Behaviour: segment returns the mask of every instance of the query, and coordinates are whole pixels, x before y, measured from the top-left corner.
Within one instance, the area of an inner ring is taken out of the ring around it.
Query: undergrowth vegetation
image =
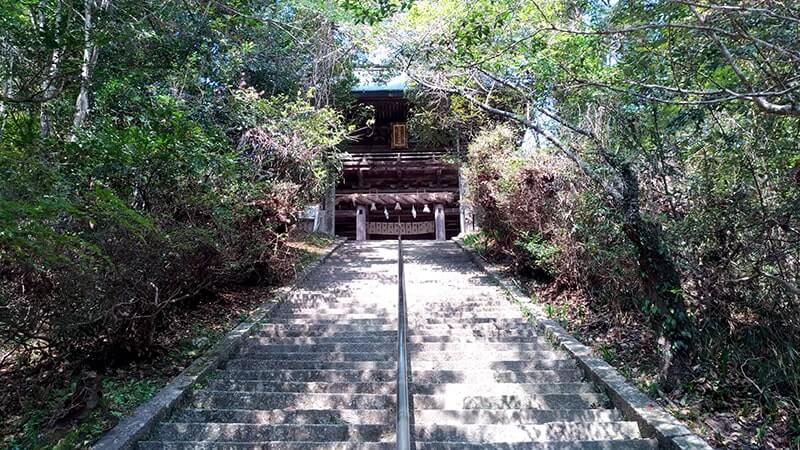
[[[724,159],[698,173],[690,160],[682,168],[683,179],[671,181],[671,187],[690,194],[672,215],[661,216],[670,247],[681,262],[689,313],[698,331],[691,349],[693,364],[683,384],[671,393],[662,392],[656,377],[658,363],[653,334],[651,307],[641,289],[634,248],[627,242],[620,226],[621,219],[596,198],[579,172],[545,148],[530,156],[520,152],[521,132],[503,124],[479,134],[469,146],[465,177],[470,189],[470,203],[481,211],[481,232],[467,236],[464,242],[486,256],[505,263],[527,282],[537,302],[542,303],[546,313],[596,348],[599,354],[652,395],[662,398],[670,409],[721,445],[739,446],[748,442],[777,446],[794,444],[800,433],[798,353],[800,330],[796,319],[800,311],[790,292],[779,293],[767,278],[753,283],[734,270],[758,260],[765,264],[793,266],[796,247],[784,248],[788,253],[764,252],[764,238],[755,239],[753,228],[761,225],[764,204],[753,198],[762,195],[776,200],[770,207],[783,212],[797,207],[789,193],[798,191],[788,178],[763,177],[774,182],[761,184],[758,190],[743,187],[730,191],[721,187],[742,174],[723,172],[731,168]],[[770,154],[759,153],[756,167],[769,167]],[[652,192],[650,209],[664,199]],[[722,253],[718,241],[723,238],[729,250]],[[736,213],[727,213],[736,196]],[[694,184],[707,175],[703,189]],[[745,177],[738,182],[758,183]],[[788,245],[780,240],[772,245]],[[729,426],[730,434],[720,433]]]

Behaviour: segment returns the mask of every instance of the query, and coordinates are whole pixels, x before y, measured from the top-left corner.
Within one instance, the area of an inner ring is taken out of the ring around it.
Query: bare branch
[[[724,5],[705,3],[694,2],[685,0],[676,0],[676,2],[689,6],[693,6],[708,9],[726,12],[739,12],[761,14],[777,19],[799,23],[800,23],[800,17],[790,16],[776,13],[775,11],[765,8],[760,8],[731,5]]]
[[[522,115],[495,107],[488,103],[480,100],[462,89],[435,84],[414,75],[410,75],[414,80],[431,89],[461,96],[476,106],[490,113],[516,122],[521,124],[542,136],[555,147],[576,164],[581,171],[590,179],[597,184],[616,202],[622,201],[623,197],[617,188],[609,184],[584,160],[579,155],[580,148],[573,143],[567,144],[549,131]]]
[[[800,105],[796,104],[778,104],[771,102],[764,96],[755,95],[757,96],[740,96],[749,100],[756,104],[759,109],[770,114],[800,116]],[[754,90],[751,82],[747,77],[739,66],[728,48],[713,28],[708,28],[706,32],[719,48],[728,64],[745,87],[751,90]],[[700,23],[704,25],[706,23],[705,19],[697,10],[695,6],[689,6],[692,12]]]

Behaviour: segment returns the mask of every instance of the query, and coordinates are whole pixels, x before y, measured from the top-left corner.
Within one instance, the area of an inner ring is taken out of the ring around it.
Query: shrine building
[[[373,85],[357,87],[354,91],[358,104],[374,107],[374,123],[364,127],[356,141],[349,144],[343,166],[343,175],[335,189],[335,235],[356,240],[395,239],[400,235],[405,239],[449,239],[472,226],[471,214],[461,205],[459,165],[446,159],[447,148],[432,148],[416,143],[408,129],[409,105],[403,85]]]

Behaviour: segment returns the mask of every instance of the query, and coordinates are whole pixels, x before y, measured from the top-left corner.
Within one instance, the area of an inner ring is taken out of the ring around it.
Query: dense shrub
[[[579,287],[590,291],[594,285],[608,286],[609,290],[619,292],[627,285],[636,285],[632,251],[625,244],[619,228],[614,226],[607,208],[584,189],[583,181],[569,164],[545,152],[541,152],[533,156],[524,154],[519,150],[519,137],[516,130],[506,125],[500,125],[477,136],[470,145],[465,176],[470,188],[470,203],[481,211],[482,231],[495,245],[493,249],[507,258],[517,271],[537,277],[543,281],[556,281],[560,289]]]
[[[141,116],[122,125],[117,117],[102,117],[71,142],[48,141],[40,144],[37,137],[18,134],[0,143],[0,165],[4,181],[0,186],[0,291],[4,310],[0,320],[4,351],[16,358],[77,362],[81,360],[107,364],[112,360],[149,352],[163,314],[178,304],[207,295],[219,283],[260,279],[275,281],[272,257],[280,257],[281,241],[297,210],[314,199],[336,166],[330,155],[343,131],[335,112],[313,109],[305,101],[267,100],[248,90],[233,98],[233,118],[242,124],[238,145],[232,145],[223,130],[205,127],[192,118],[190,107],[166,95],[142,99]]]
[[[645,209],[660,220],[667,237],[667,244],[679,262],[684,282],[682,287],[697,334],[692,342],[695,365],[681,390],[685,401],[711,413],[736,398],[752,426],[758,424],[758,432],[794,433],[800,424],[792,417],[798,410],[800,311],[793,282],[797,275],[798,245],[796,230],[798,189],[780,162],[782,157],[750,143],[744,154],[705,149],[687,161],[671,161],[681,167],[681,178],[661,172],[643,161]],[[601,350],[609,353],[608,344],[639,359],[622,360],[625,371],[644,364],[645,374],[655,354],[648,339],[622,337],[618,333],[648,334],[637,325],[650,322],[651,330],[657,329],[642,291],[635,253],[621,229],[622,219],[592,192],[584,177],[571,165],[542,146],[532,155],[520,151],[521,133],[504,124],[482,132],[470,145],[466,173],[471,203],[482,212],[481,234],[471,241],[494,256],[504,258],[519,273],[536,280],[548,310],[576,332],[587,333],[601,342]],[[741,169],[742,158],[752,167]],[[671,196],[663,195],[666,182]]]

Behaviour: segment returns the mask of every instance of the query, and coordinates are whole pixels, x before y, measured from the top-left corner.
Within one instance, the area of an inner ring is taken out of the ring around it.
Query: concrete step
[[[461,342],[466,341],[517,341],[521,339],[529,340],[537,337],[537,333],[532,329],[524,330],[478,329],[465,329],[444,328],[440,329],[415,330],[409,329],[409,342],[430,341],[430,342],[445,341]],[[332,340],[369,339],[396,339],[397,329],[349,331],[320,329],[308,331],[296,330],[267,329],[259,332],[254,337],[259,337],[273,339],[296,338],[332,338]]]
[[[499,312],[491,313],[483,312],[479,313],[470,313],[453,316],[445,312],[441,313],[427,313],[415,315],[409,315],[408,320],[409,324],[412,323],[444,324],[453,325],[457,324],[462,325],[469,325],[489,323],[499,324],[508,323],[522,324],[529,322],[518,312],[503,313]],[[487,316],[487,314],[492,314],[492,316]]]
[[[489,287],[475,288],[473,293],[470,289],[464,289],[460,286],[456,286],[454,291],[450,291],[448,297],[458,296],[457,300],[446,298],[439,292],[435,292],[436,296],[426,295],[427,299],[424,302],[416,300],[408,306],[414,309],[414,312],[421,311],[438,311],[459,312],[469,311],[482,308],[487,309],[496,309],[501,310],[505,309],[519,311],[518,307],[493,287]],[[421,291],[412,287],[411,292]]]
[[[371,424],[382,425],[394,423],[396,416],[393,410],[385,409],[363,409],[357,410],[349,409],[327,410],[320,409],[306,410],[257,410],[235,409],[186,409],[177,412],[170,420],[185,423],[245,423],[268,424]]]
[[[366,341],[351,343],[327,343],[305,344],[281,344],[271,343],[265,339],[262,340],[267,342],[252,343],[252,341],[242,349],[243,352],[250,353],[316,353],[321,352],[325,353],[338,352],[352,353],[353,352],[381,352],[392,353],[396,352],[397,346],[396,340],[387,340],[377,343],[373,341]]]
[[[574,382],[581,381],[582,374],[574,367],[570,369],[550,370],[530,370],[526,371],[506,370],[413,370],[412,375],[412,383],[484,383],[492,381],[500,383],[545,383]]]
[[[393,319],[397,317],[396,303],[384,308],[376,308],[374,304],[367,304],[347,303],[338,308],[333,304],[324,307],[308,308],[285,303],[278,309],[272,311],[271,318],[322,319],[342,318],[371,319],[389,318]],[[409,318],[426,317],[435,317],[440,314],[450,318],[457,318],[475,316],[491,317],[492,313],[500,316],[523,317],[519,307],[504,301],[503,304],[490,304],[482,303],[464,304],[460,302],[443,304],[435,309],[426,304],[426,309],[422,311],[408,311]]]
[[[385,327],[381,329],[367,329],[353,330],[352,328],[347,330],[339,329],[331,329],[323,327],[297,327],[289,328],[265,325],[256,335],[263,337],[328,337],[347,338],[358,337],[380,337],[389,336],[397,338],[397,328]]]
[[[312,336],[322,333],[359,333],[364,334],[397,331],[396,324],[386,323],[382,325],[374,324],[360,324],[356,322],[338,322],[334,323],[268,323],[263,326],[260,333],[264,335],[274,335],[278,333],[301,333],[301,335]],[[493,333],[514,334],[533,333],[532,325],[522,320],[508,321],[484,322],[474,324],[454,322],[450,323],[409,323],[409,334],[445,334],[453,332],[472,333]]]
[[[467,360],[480,358],[482,362],[499,361],[557,360],[567,358],[566,353],[559,351],[503,351],[497,350],[493,351],[481,348],[471,349],[467,345],[460,351],[410,351],[411,359],[417,363],[425,361],[437,361],[442,362],[456,360]],[[249,346],[240,351],[239,357],[254,360],[273,360],[277,361],[286,360],[310,361],[394,361],[396,356],[392,351],[356,352],[269,352],[257,347]]]
[[[412,370],[497,370],[504,371],[508,370],[517,371],[526,371],[552,369],[575,369],[575,362],[571,359],[558,359],[524,360],[490,361],[479,359],[462,359],[460,360],[432,361],[428,360],[412,360],[411,364]]]
[[[596,441],[622,439],[636,439],[640,436],[637,422],[609,422],[603,423],[553,422],[544,424],[518,425],[418,425],[414,427],[414,433],[417,441],[445,442],[490,443],[572,441]]]
[[[486,396],[504,396],[534,394],[574,394],[593,393],[597,392],[591,384],[578,382],[556,383],[549,382],[541,383],[454,383],[421,383],[415,382],[410,388],[412,393],[427,395],[455,395],[463,397],[479,393]]]
[[[413,351],[409,353],[412,360],[412,367],[419,363],[428,361],[437,362],[442,362],[464,360],[475,360],[480,359],[481,364],[496,361],[519,361],[542,360],[551,360],[568,359],[566,352],[556,351],[487,351],[486,349],[478,348],[472,350],[469,345],[464,345],[461,351]]]
[[[396,382],[396,368],[382,370],[332,370],[318,369],[296,370],[225,370],[216,372],[216,379],[221,380],[291,382],[333,382],[337,383],[362,382]]]
[[[306,345],[329,344],[338,344],[377,343],[392,344],[396,345],[397,339],[397,332],[387,333],[388,334],[373,335],[339,336],[295,337],[274,337],[256,336],[250,337],[247,341],[248,344],[261,345]]]
[[[258,351],[248,347],[239,353],[239,358],[246,358],[255,361],[267,360],[280,361],[284,360],[291,361],[326,361],[335,362],[358,361],[395,361],[396,355],[392,352],[287,352],[274,353]]]
[[[258,393],[265,392],[323,393],[356,393],[379,394],[396,394],[396,382],[332,382],[290,382],[256,381],[214,380],[209,385],[209,389],[220,391],[242,391]]]
[[[476,297],[475,295],[471,295],[467,292],[460,292],[461,296],[458,301],[446,300],[429,300],[423,303],[415,301],[409,304],[409,313],[423,312],[428,311],[432,312],[441,311],[455,312],[462,311],[467,311],[478,308],[493,309],[501,310],[505,308],[510,310],[519,311],[519,308],[513,303],[502,295],[498,295],[496,288],[486,290],[497,295]]]
[[[430,309],[426,309],[418,311],[409,311],[409,318],[420,319],[427,318],[445,321],[457,322],[462,320],[479,319],[486,321],[490,319],[513,320],[524,320],[524,317],[518,307],[509,308],[487,307],[466,307],[464,308],[459,307],[455,308],[444,308],[436,310]]]
[[[428,334],[433,335],[452,334],[459,335],[486,336],[536,336],[536,332],[531,325],[523,325],[511,327],[499,327],[493,324],[466,326],[461,326],[455,325],[449,326],[441,324],[412,327],[409,323],[408,332],[409,336],[424,335]]]
[[[396,369],[396,363],[392,361],[312,361],[290,360],[256,360],[249,358],[244,358],[240,359],[231,359],[224,368],[234,370],[301,370],[306,369],[353,370],[392,369]]]
[[[321,393],[349,393],[392,394],[396,393],[396,382],[286,382],[247,380],[212,380],[207,388],[218,391],[240,391],[257,393],[264,392]],[[465,397],[477,392],[487,396],[502,396],[534,394],[568,394],[595,393],[593,387],[587,383],[483,383],[463,384],[441,383],[423,384],[415,383],[410,386],[411,393],[425,395],[454,395]]]
[[[138,449],[143,450],[324,450],[396,450],[396,444],[387,442],[378,443],[340,442],[249,442],[226,443],[190,442],[161,442],[145,441],[138,444]],[[631,439],[629,440],[553,442],[523,443],[482,443],[478,444],[438,442],[416,442],[416,450],[655,450],[659,449],[657,439]]]
[[[462,310],[459,312],[450,310],[410,312],[408,318],[410,322],[424,319],[434,322],[450,322],[471,321],[475,322],[482,321],[486,322],[492,320],[523,320],[524,318],[519,310],[503,310],[495,308],[482,309],[478,310]]]
[[[346,324],[365,325],[373,325],[396,324],[397,320],[396,312],[381,314],[360,314],[356,313],[331,315],[327,314],[298,314],[292,313],[270,315],[268,323],[334,325]],[[519,311],[502,312],[498,311],[480,311],[455,314],[449,312],[410,314],[408,318],[408,323],[433,324],[458,324],[462,325],[484,323],[527,323]]]
[[[410,343],[409,347],[410,351],[418,354],[426,352],[457,352],[465,350],[471,352],[475,352],[479,351],[486,352],[517,351],[546,351],[553,350],[553,346],[545,341],[531,340],[520,342],[472,342],[468,343],[464,342],[457,343],[453,342]]]
[[[154,438],[175,441],[230,442],[289,441],[313,441],[317,442],[336,441],[354,441],[371,442],[394,441],[395,435],[393,426],[381,425],[323,424],[283,424],[273,425],[251,424],[209,423],[162,423],[154,434]]]
[[[397,327],[394,325],[371,325],[367,326],[350,324],[295,324],[265,323],[260,332],[263,335],[273,335],[283,333],[289,335],[289,333],[299,333],[298,336],[313,336],[328,333],[342,333],[359,334],[363,335],[372,333],[397,332]]]
[[[396,346],[397,338],[397,332],[391,332],[386,334],[374,335],[335,335],[311,337],[275,337],[255,336],[248,339],[248,343],[261,344],[313,345],[319,344],[354,343],[391,343]],[[418,335],[408,336],[409,344],[424,343],[485,343],[489,344],[512,343],[539,343],[543,345],[550,345],[547,341],[531,333],[526,336],[485,336],[461,333],[463,334]]]
[[[655,450],[659,449],[658,441],[654,439],[625,439],[621,440],[551,442],[493,443],[435,442],[416,442],[416,450]]]
[[[283,441],[271,442],[236,442],[214,443],[199,441],[176,442],[172,441],[143,441],[138,444],[138,450],[396,450],[396,444],[392,442],[290,442]]]
[[[380,311],[368,310],[360,310],[356,308],[340,309],[316,308],[314,309],[305,309],[293,310],[289,309],[276,312],[270,316],[270,321],[289,319],[304,320],[308,322],[312,322],[316,320],[346,320],[350,318],[360,320],[396,320],[397,316],[396,309]]]
[[[454,343],[458,344],[463,343],[534,343],[539,342],[545,344],[548,342],[537,336],[535,332],[532,331],[524,333],[494,333],[490,334],[472,333],[429,334],[408,335],[408,342],[413,343],[427,342],[436,343]]]
[[[604,395],[595,393],[575,394],[532,394],[510,395],[477,395],[473,394],[421,395],[413,394],[413,405],[415,409],[586,409],[605,408],[610,406],[608,398]]]
[[[256,338],[249,341],[242,351],[248,353],[292,353],[343,352],[347,353],[358,352],[396,352],[397,346],[396,340],[388,340],[377,343],[368,341],[345,343],[325,343],[285,344],[273,343],[264,338]],[[489,342],[485,343],[480,342],[472,343],[436,343],[412,342],[407,347],[412,354],[423,352],[458,352],[462,351],[477,352],[524,351],[546,351],[554,349],[549,343],[516,342],[506,343]]]
[[[433,293],[418,292],[414,289],[406,293],[416,295],[413,299],[409,299],[409,314],[414,314],[422,312],[444,312],[463,313],[475,310],[482,310],[513,311],[520,312],[519,307],[504,296],[497,296],[497,288],[488,288],[480,292],[468,293],[470,289],[465,290],[462,286],[446,287],[449,292],[443,293],[440,289]]]
[[[383,409],[394,408],[395,402],[395,395],[372,394],[351,394],[347,393],[339,394],[307,393],[285,393],[234,391],[222,391],[204,390],[196,394],[191,403],[193,408],[204,409],[341,409]]]
[[[531,328],[518,328],[504,329],[491,326],[489,327],[446,327],[438,326],[436,327],[409,327],[408,333],[410,337],[432,335],[448,335],[457,337],[470,336],[493,337],[536,337],[536,332]]]
[[[486,330],[523,331],[531,328],[534,326],[524,319],[516,319],[512,320],[500,319],[493,321],[471,322],[466,319],[462,320],[452,321],[444,320],[440,322],[418,322],[416,323],[409,321],[408,325],[410,330],[427,332],[431,330]]]
[[[484,383],[492,381],[499,383],[559,383],[576,382],[581,380],[581,372],[574,368],[572,369],[523,371],[501,370],[439,370],[427,371],[415,370],[411,372],[412,383]],[[396,368],[380,370],[332,370],[328,369],[284,370],[222,370],[217,372],[216,380],[247,381],[297,382],[390,382],[394,383],[396,379]]]
[[[365,409],[359,410],[340,409],[336,410],[259,410],[234,409],[185,409],[177,412],[170,420],[185,423],[229,423],[296,424],[312,423],[319,424],[392,424],[396,418],[394,411],[387,409],[369,410]],[[417,425],[430,424],[448,425],[471,424],[536,424],[552,422],[610,422],[622,420],[622,414],[616,409],[581,409],[577,410],[567,409],[550,410],[532,409],[497,409],[493,410],[414,410],[414,421]]]
[[[392,319],[388,317],[382,318],[343,318],[339,317],[310,319],[302,318],[295,318],[296,317],[274,317],[270,318],[268,324],[294,325],[315,326],[342,326],[352,328],[358,328],[378,326],[392,326],[396,328],[397,318]]]
[[[537,424],[553,422],[610,422],[622,420],[622,415],[618,410],[610,409],[554,409],[550,410],[534,409],[505,409],[447,410],[429,410],[423,409],[414,411],[414,423],[418,425],[450,425],[473,424]]]

